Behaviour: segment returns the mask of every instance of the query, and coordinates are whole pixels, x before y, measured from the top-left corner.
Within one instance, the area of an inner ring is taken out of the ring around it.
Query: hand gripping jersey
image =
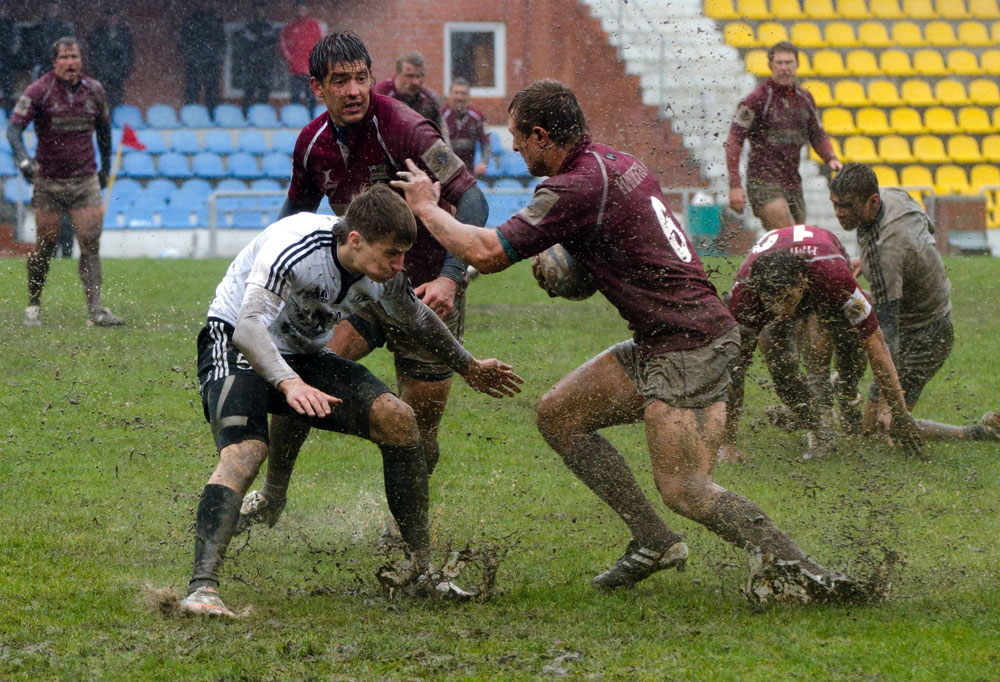
[[[787,251],[802,256],[808,262],[807,287],[795,315],[814,310],[825,319],[839,322],[859,332],[862,338],[868,338],[878,327],[878,320],[867,297],[854,277],[848,256],[836,236],[826,230],[811,226],[797,225],[766,232],[753,246],[749,255],[738,271],[728,308],[740,324],[758,331],[775,318],[774,314],[766,310],[759,296],[746,284],[753,264],[762,254],[777,250]]]

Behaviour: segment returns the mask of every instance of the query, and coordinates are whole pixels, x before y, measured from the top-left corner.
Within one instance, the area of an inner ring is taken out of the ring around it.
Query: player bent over
[[[477,361],[454,340],[438,317],[414,296],[403,268],[403,258],[416,236],[416,222],[402,198],[385,185],[378,185],[352,199],[343,218],[302,213],[273,223],[236,257],[218,288],[198,340],[199,385],[204,409],[219,450],[219,464],[206,485],[197,509],[193,575],[181,609],[192,613],[233,615],[218,595],[218,569],[236,525],[242,498],[268,454],[267,413],[293,416],[312,427],[354,435],[374,442],[381,448],[387,503],[399,526],[410,555],[428,588],[464,597],[466,593],[437,577],[429,560],[427,472],[413,411],[363,366],[339,357],[325,348],[336,323],[366,303],[376,301],[459,372],[473,388],[496,397],[513,394],[521,380],[507,365],[496,360]]]
[[[666,524],[647,499],[622,454],[598,432],[606,426],[644,421],[655,482],[668,508],[703,525],[726,540],[770,560],[751,580],[745,592],[753,599],[835,600],[854,592],[854,582],[814,562],[753,502],[714,483],[712,473],[725,419],[728,367],[740,351],[737,326],[708,280],[696,252],[665,204],[656,178],[638,159],[590,139],[581,107],[572,91],[561,83],[545,79],[519,92],[509,105],[509,126],[516,147],[534,176],[549,176],[537,186],[531,203],[494,230],[465,225],[437,207],[435,185],[413,164],[397,185],[405,190],[409,205],[448,250],[484,274],[498,272],[559,242],[590,272],[598,288],[628,322],[634,337],[601,353],[562,379],[542,398],[537,413],[538,429],[572,472],[619,515],[633,535],[623,556],[591,582],[597,589],[631,585],[664,568],[683,568],[689,552],[680,535]]]

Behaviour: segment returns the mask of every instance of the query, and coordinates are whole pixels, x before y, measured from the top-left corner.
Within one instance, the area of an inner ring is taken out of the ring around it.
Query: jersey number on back
[[[754,245],[751,252],[757,254],[767,250],[773,246],[778,239],[778,230],[773,230],[764,234]],[[808,238],[812,237],[814,233],[807,229],[806,225],[795,225],[793,228],[793,242],[801,242]]]
[[[670,217],[664,204],[655,196],[650,197],[652,206],[667,240],[673,250],[677,256],[682,262],[689,263],[692,261],[692,254],[682,231]]]

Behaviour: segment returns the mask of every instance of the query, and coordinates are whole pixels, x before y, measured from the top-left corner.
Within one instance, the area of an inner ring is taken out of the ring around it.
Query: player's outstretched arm
[[[907,455],[920,456],[922,442],[917,424],[907,408],[903,391],[889,350],[885,342],[881,329],[878,329],[863,342],[868,355],[874,377],[879,386],[880,394],[884,396],[892,412],[891,437],[902,446]]]
[[[497,398],[509,397],[520,392],[520,386],[523,382],[522,378],[514,372],[511,366],[496,359],[489,359],[481,361],[473,359],[465,370],[460,374],[469,386],[478,392]]]

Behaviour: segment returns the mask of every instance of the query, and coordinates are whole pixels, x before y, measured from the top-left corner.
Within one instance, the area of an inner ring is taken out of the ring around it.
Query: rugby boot
[[[669,568],[676,568],[679,572],[684,570],[689,551],[685,543],[678,541],[670,545],[664,543],[644,542],[632,539],[623,555],[606,571],[593,578],[590,584],[596,589],[612,589],[624,586],[631,586],[656,572]]]

